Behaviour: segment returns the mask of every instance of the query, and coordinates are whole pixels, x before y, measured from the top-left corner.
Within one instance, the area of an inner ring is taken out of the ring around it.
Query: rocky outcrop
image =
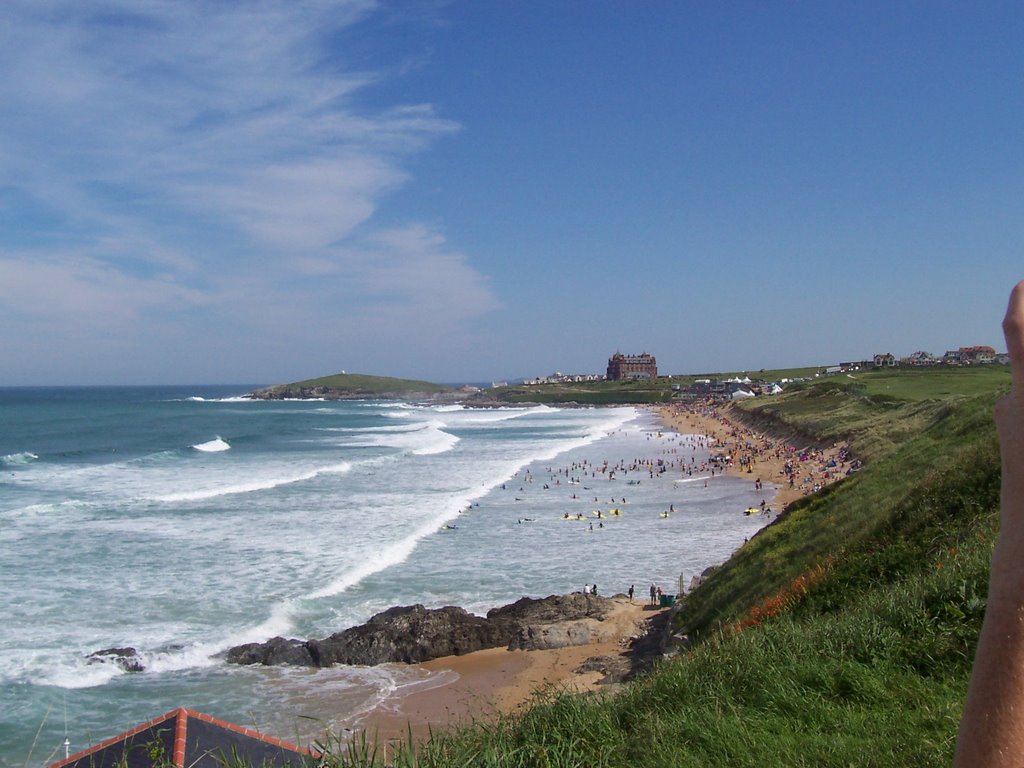
[[[336,633],[323,640],[311,640],[307,644],[318,666],[329,666],[334,664],[373,665],[388,662],[415,663],[450,655],[460,655],[483,649],[503,645],[508,642],[508,631],[503,627],[453,606],[430,610],[419,604],[409,607],[395,607],[373,617],[365,624]]]
[[[86,657],[90,664],[101,663],[114,664],[126,672],[143,672],[145,667],[136,649],[132,647],[113,647],[93,652]]]
[[[539,624],[587,618],[602,620],[606,617],[611,607],[612,599],[578,592],[565,595],[553,595],[543,598],[534,598],[524,597],[511,604],[490,610],[487,614],[487,620],[498,622],[507,622],[519,625]]]
[[[540,599],[522,598],[515,603],[489,611],[487,617],[490,621],[506,623],[511,630],[512,636],[508,644],[510,650],[537,650],[580,645],[607,640],[614,635],[614,629],[602,627],[601,623],[607,615],[611,604],[609,599],[582,593],[574,593],[567,595],[555,595]]]
[[[227,662],[245,665],[257,664],[271,666],[316,666],[313,656],[308,647],[307,642],[279,637],[275,637],[263,643],[249,643],[233,647],[227,653]]]
[[[593,619],[583,619],[583,620],[560,622],[522,627],[508,645],[509,650],[542,650],[604,642],[615,638],[615,628],[603,627],[600,621]]]
[[[252,643],[231,648],[226,655],[227,662],[238,664],[328,666],[336,664],[373,665],[388,662],[415,663],[450,655],[461,655],[487,648],[506,646],[512,649],[552,648],[587,643],[606,638],[607,632],[600,625],[610,609],[612,599],[576,593],[569,595],[555,595],[540,599],[523,598],[515,603],[491,610],[484,618],[452,606],[432,610],[419,605],[392,608],[374,616],[367,623],[341,631],[323,639],[298,640],[276,637],[264,643]]]

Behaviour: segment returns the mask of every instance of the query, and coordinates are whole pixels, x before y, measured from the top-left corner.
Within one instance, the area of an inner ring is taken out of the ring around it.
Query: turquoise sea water
[[[231,645],[275,636],[320,637],[362,621],[394,604],[459,605],[479,613],[522,597],[568,592],[596,582],[604,595],[659,583],[669,592],[709,565],[720,562],[764,522],[741,512],[762,499],[749,482],[698,471],[707,452],[692,438],[661,433],[655,415],[631,408],[565,409],[542,407],[483,410],[384,402],[264,402],[241,399],[248,387],[184,387],[176,388],[0,388],[0,592],[5,618],[0,634],[0,766],[44,765],[61,756],[65,734],[73,752],[178,706],[186,706],[293,740],[308,740],[324,729],[355,725],[373,707],[392,706],[410,689],[443,682],[418,669],[395,665],[318,671],[227,667],[217,655]],[[147,671],[131,674],[85,659],[92,650],[122,646],[138,648]],[[615,508],[623,514],[600,522],[592,513]],[[661,460],[666,471],[653,473],[646,463]]]

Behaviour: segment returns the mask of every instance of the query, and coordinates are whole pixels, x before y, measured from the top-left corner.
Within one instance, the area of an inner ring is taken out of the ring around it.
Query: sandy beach
[[[408,738],[410,728],[415,739],[425,738],[429,731],[516,712],[547,687],[582,692],[613,689],[601,684],[602,672],[580,670],[584,662],[595,657],[623,657],[633,639],[643,634],[649,621],[663,610],[645,604],[647,595],[637,594],[634,603],[623,597],[609,618],[606,641],[551,650],[515,651],[499,648],[436,659],[420,665],[431,672],[450,672],[457,676],[452,682],[409,694],[393,710],[375,712],[363,725],[367,733],[385,741]],[[657,411],[667,428],[679,433],[705,435],[712,452],[730,456],[723,472],[764,485],[765,505],[777,515],[791,502],[843,477],[850,463],[844,446],[791,445],[752,431],[734,418],[729,407],[704,402],[693,404],[665,406]]]

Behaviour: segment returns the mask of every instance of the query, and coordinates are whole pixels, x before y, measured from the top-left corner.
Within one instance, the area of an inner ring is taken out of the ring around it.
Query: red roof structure
[[[178,708],[54,764],[48,768],[150,768],[170,765],[178,768],[219,768],[239,762],[259,767],[294,768],[313,765],[319,754],[250,729],[184,708]]]

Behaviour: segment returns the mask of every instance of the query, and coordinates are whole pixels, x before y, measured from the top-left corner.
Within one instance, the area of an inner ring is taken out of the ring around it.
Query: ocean
[[[229,667],[218,655],[232,645],[274,637],[322,637],[356,624],[393,605],[458,605],[479,614],[519,598],[575,591],[596,583],[601,594],[623,593],[632,583],[641,597],[654,582],[670,594],[710,565],[723,561],[765,522],[742,512],[762,499],[751,482],[699,470],[708,453],[697,438],[664,432],[656,414],[643,409],[528,407],[485,409],[385,401],[252,401],[241,397],[250,387],[0,388],[0,669],[0,766],[44,766],[62,757],[65,737],[74,752],[181,705],[305,744],[324,731],[355,727],[375,708],[392,707],[409,691],[446,682],[446,677],[403,665],[319,670]],[[86,659],[91,652],[112,647],[135,647],[146,671],[132,673]],[[614,509],[622,513],[602,520],[593,514]]]

